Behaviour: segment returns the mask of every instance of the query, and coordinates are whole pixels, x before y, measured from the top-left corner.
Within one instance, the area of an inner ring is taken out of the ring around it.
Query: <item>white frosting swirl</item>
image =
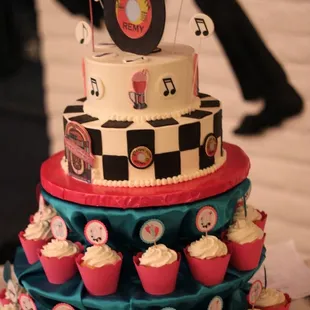
[[[193,257],[201,259],[209,259],[213,258],[227,255],[228,252],[226,244],[224,243],[216,237],[211,235],[209,236],[202,236],[199,241],[192,242],[188,248],[188,251],[191,257]]]
[[[252,222],[248,220],[237,220],[234,224],[230,226],[228,230],[227,235],[228,240],[241,244],[250,243],[258,239],[262,239],[264,235],[264,232],[256,225]]]
[[[59,258],[71,256],[77,254],[80,250],[78,246],[74,243],[68,240],[63,241],[54,239],[52,239],[52,241],[45,245],[41,251],[42,255],[46,257],[55,257]]]
[[[255,222],[253,221],[261,220],[262,218],[262,214],[251,205],[247,205],[247,220]],[[243,206],[240,206],[236,209],[233,220],[236,221],[240,219],[245,219],[245,211]]]
[[[9,303],[11,304],[7,304],[2,306],[0,304],[0,310],[19,310],[20,308],[21,307],[17,304]]]
[[[88,248],[87,248],[86,252],[82,259],[85,264],[90,267],[94,267],[98,268],[106,265],[113,264],[114,264],[120,260],[121,258],[117,253],[117,252],[111,249],[108,245],[104,245],[98,246],[99,245],[95,245]]]
[[[163,244],[160,244],[149,247],[145,253],[141,256],[140,261],[140,265],[152,267],[161,267],[165,265],[171,264],[176,261],[177,261],[178,257],[177,253],[173,250],[168,248]]]
[[[264,288],[255,304],[255,305],[259,307],[266,307],[278,305],[284,303],[286,299],[284,294],[281,292],[275,289],[271,288],[266,288],[265,290]]]
[[[45,206],[45,207],[38,211],[34,214],[33,221],[36,223],[42,221],[51,221],[53,217],[55,217],[57,214],[56,210],[53,207],[49,206]]]
[[[51,238],[52,238],[52,233],[50,227],[50,223],[47,221],[43,221],[41,222],[29,224],[25,230],[24,237],[25,239],[30,240],[47,240]]]

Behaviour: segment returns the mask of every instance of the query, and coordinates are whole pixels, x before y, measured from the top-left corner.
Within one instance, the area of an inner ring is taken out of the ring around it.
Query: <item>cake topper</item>
[[[251,308],[254,309],[255,304],[257,301],[261,293],[263,288],[262,284],[260,280],[256,280],[252,285],[249,292],[248,299],[249,304],[253,307]]]
[[[68,170],[70,175],[78,179],[91,183],[92,177],[91,170],[94,164],[94,157],[91,151],[91,139],[86,129],[78,123],[70,121],[66,126],[64,142],[65,142],[65,151],[66,157],[68,161]]]
[[[97,220],[90,220],[86,225],[84,229],[84,234],[88,242],[93,245],[97,245],[99,246],[104,244],[107,243],[108,239],[108,232],[106,227],[101,221]]]
[[[207,37],[213,34],[214,30],[214,24],[212,20],[209,16],[200,13],[193,16],[190,21],[190,27],[195,36],[200,37]]]
[[[20,295],[18,300],[19,302],[19,304],[22,310],[37,310],[37,308],[34,302],[31,297],[27,294],[24,293]]]
[[[196,219],[196,226],[199,231],[202,232],[206,233],[206,234],[213,229],[216,225],[218,217],[216,210],[212,207],[210,206],[206,206],[202,208],[201,208],[197,214]]]
[[[147,221],[142,225],[142,226],[140,230],[140,237],[143,242],[149,244],[156,244],[157,241],[160,240],[164,233],[165,229],[165,227],[162,221],[156,219],[152,219]]]
[[[54,216],[51,222],[51,231],[55,239],[62,241],[66,240],[68,235],[68,230],[65,221],[59,216]]]
[[[71,305],[64,303],[60,303],[56,305],[55,305],[52,310],[74,310],[74,309]]]
[[[223,301],[221,297],[219,296],[217,296],[213,298],[210,302],[208,308],[208,310],[222,310],[223,308]]]
[[[164,30],[166,17],[165,4],[165,0],[105,0],[104,3],[105,13],[105,17],[104,17],[108,32],[109,32],[112,39],[121,50],[141,55],[146,55],[151,53],[158,45],[162,37]]]
[[[147,107],[146,100],[146,95],[148,76],[148,71],[144,69],[144,70],[136,72],[133,76],[132,79],[132,86],[134,91],[130,91],[129,94],[129,98],[133,104],[134,109],[144,109]]]
[[[88,23],[84,21],[80,21],[77,25],[75,31],[75,36],[78,43],[82,45],[87,45],[91,42],[92,36],[92,31],[91,27]]]

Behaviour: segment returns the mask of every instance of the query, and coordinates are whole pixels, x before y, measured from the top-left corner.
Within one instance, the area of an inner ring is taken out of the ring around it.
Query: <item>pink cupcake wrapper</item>
[[[10,300],[6,299],[5,295],[6,293],[6,289],[4,289],[0,291],[0,305],[4,306],[5,305],[10,304],[11,302]]]
[[[122,258],[116,264],[112,264],[97,268],[91,268],[82,265],[82,259],[85,254],[80,254],[76,259],[76,263],[86,289],[90,295],[99,296],[104,296],[114,294],[117,290],[121,268],[123,260],[123,255],[119,252],[118,255]]]
[[[50,241],[50,239],[46,240],[28,240],[24,238],[24,231],[21,231],[18,236],[25,253],[27,260],[29,264],[33,264],[37,262],[39,259],[38,254],[37,254],[40,249]]]
[[[50,283],[55,284],[62,284],[69,280],[77,273],[76,258],[85,248],[78,242],[74,243],[79,246],[80,252],[70,256],[60,258],[54,257],[49,258],[42,255],[41,251],[38,251],[39,257],[43,268],[47,278]]]
[[[194,279],[206,286],[212,286],[217,285],[223,282],[227,270],[231,255],[230,253],[224,256],[210,259],[200,259],[193,257],[191,257],[188,251],[188,246],[184,250],[185,256]]]
[[[231,255],[230,264],[235,268],[240,271],[249,271],[254,269],[258,267],[260,260],[264,244],[266,233],[262,239],[258,239],[252,242],[243,244],[239,244],[235,242],[227,240],[226,236],[227,232],[224,232],[223,236],[225,237],[223,239],[226,244]]]
[[[149,294],[154,295],[164,295],[172,293],[175,289],[178,272],[180,265],[181,256],[178,252],[178,259],[171,264],[165,265],[161,267],[154,267],[144,266],[140,265],[140,259],[143,253],[141,252],[133,257],[134,264],[136,268],[138,274],[144,290]]]

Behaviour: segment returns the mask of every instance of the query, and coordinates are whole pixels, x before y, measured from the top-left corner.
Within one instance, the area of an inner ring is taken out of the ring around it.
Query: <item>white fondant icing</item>
[[[120,50],[116,47],[105,47],[104,52],[118,53],[118,56],[105,59],[103,56],[100,60],[91,58],[85,58],[86,72],[86,81],[90,80],[94,76],[99,77],[105,86],[105,92],[104,96],[101,100],[97,100],[92,96],[88,95],[87,101],[84,104],[84,110],[87,114],[98,117],[101,120],[133,120],[136,122],[142,122],[145,120],[160,119],[172,117],[178,117],[199,107],[200,99],[193,96],[193,73],[194,49],[188,46],[184,45],[163,44],[161,53],[147,55],[148,62],[137,62],[123,63],[124,58],[134,56]],[[135,110],[129,98],[128,92],[132,90],[132,78],[133,74],[144,69],[148,71],[149,75],[147,84],[146,97],[147,108],[140,110]],[[162,94],[158,85],[158,80],[164,76],[172,76],[176,85],[178,85],[177,91],[168,101]]]

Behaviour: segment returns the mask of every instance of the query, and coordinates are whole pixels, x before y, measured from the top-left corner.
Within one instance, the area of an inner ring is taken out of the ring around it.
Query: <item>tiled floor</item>
[[[305,257],[310,258],[310,155],[310,126],[309,117],[310,89],[309,85],[310,69],[310,2],[305,0],[242,0],[242,2],[269,45],[287,70],[290,78],[304,97],[307,107],[303,116],[287,122],[282,128],[269,131],[266,135],[256,138],[241,138],[234,136],[231,132],[245,112],[257,110],[261,105],[246,105],[242,99],[232,72],[215,37],[203,42],[200,59],[201,89],[221,99],[224,103],[224,118],[225,140],[240,145],[250,156],[252,163],[251,178],[253,182],[253,193],[250,200],[254,205],[267,211],[269,215],[267,242],[272,243],[292,238],[296,241],[298,249]],[[41,31],[44,44],[43,54],[46,67],[47,104],[50,117],[49,128],[53,143],[51,153],[63,148],[61,114],[65,106],[71,103],[82,94],[81,68],[80,63],[83,54],[89,51],[89,47],[83,48],[76,43],[74,36],[75,24],[81,19],[69,15],[52,1],[40,0],[38,4],[41,12],[40,17]],[[197,39],[191,37],[188,25],[189,18],[197,11],[190,0],[185,0],[177,40],[198,47]],[[167,4],[168,21],[164,38],[167,42],[173,40],[177,16],[177,8],[182,0],[169,0]],[[102,41],[109,36],[104,30],[96,34],[96,39]]]

